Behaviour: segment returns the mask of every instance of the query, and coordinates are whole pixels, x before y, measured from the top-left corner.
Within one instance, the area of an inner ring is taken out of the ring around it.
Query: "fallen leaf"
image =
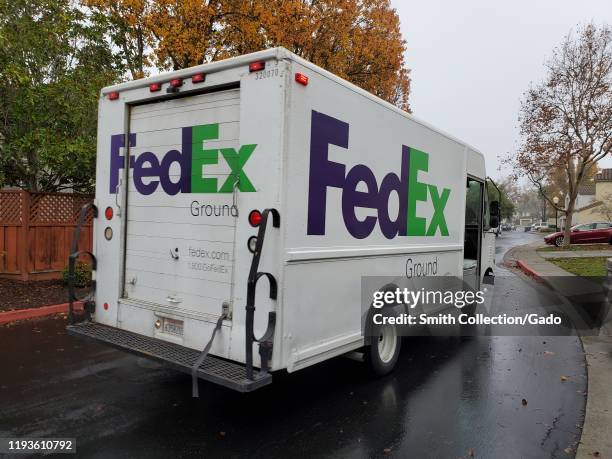
[[[391,448],[386,448],[382,450],[384,451],[383,452],[386,454],[390,454],[391,452]]]
[[[474,457],[475,453],[474,448],[469,448],[467,452],[469,457]]]
[[[521,402],[523,406],[526,406],[528,403],[526,399],[524,397]]]
[[[568,447],[569,448],[566,448],[564,449],[565,453],[570,454],[574,451],[572,449]]]
[[[598,451],[596,451],[592,453],[592,456],[596,457],[600,457],[600,452]]]
[[[568,380],[568,377],[566,376],[561,376],[560,378],[563,382]]]
[[[550,351],[544,351],[544,355],[549,355],[547,356],[554,355],[555,355],[555,353]]]

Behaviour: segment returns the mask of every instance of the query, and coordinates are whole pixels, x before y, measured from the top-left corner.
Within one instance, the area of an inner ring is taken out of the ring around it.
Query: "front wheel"
[[[401,348],[401,336],[399,336],[396,325],[381,325],[371,339],[371,344],[366,349],[365,355],[367,364],[374,373],[380,376],[390,373],[394,368],[398,360]]]
[[[563,244],[564,237],[562,236],[557,236],[559,237],[555,238],[555,244],[557,247],[561,247]]]

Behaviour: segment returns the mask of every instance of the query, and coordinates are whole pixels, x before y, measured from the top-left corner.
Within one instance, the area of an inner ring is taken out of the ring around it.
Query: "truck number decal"
[[[273,77],[277,77],[280,75],[279,70],[278,68],[273,68],[271,69],[263,70],[256,73],[255,76],[255,80],[260,80],[269,78]]]

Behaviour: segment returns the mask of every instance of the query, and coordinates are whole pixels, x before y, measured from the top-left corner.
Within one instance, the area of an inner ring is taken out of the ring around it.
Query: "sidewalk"
[[[582,434],[576,456],[577,459],[584,459],[597,457],[606,458],[612,458],[612,437],[609,430],[612,425],[612,392],[609,387],[612,379],[612,337],[608,336],[582,337],[588,368],[588,393],[586,411]]]
[[[580,258],[603,257],[608,257],[612,258],[612,250],[592,250],[590,251],[540,251],[536,253],[540,256],[547,259],[550,258]]]

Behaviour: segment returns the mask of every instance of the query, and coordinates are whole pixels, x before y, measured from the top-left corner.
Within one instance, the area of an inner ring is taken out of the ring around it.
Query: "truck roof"
[[[174,71],[161,73],[150,77],[125,82],[102,88],[101,97],[110,92],[130,90],[147,86],[153,83],[161,83],[173,78],[186,78],[196,73],[209,73],[244,65],[256,60],[266,60],[270,59],[283,60],[292,60],[315,72],[327,77],[363,96],[398,113],[407,118],[471,150],[478,155],[484,158],[484,156],[479,150],[442,130],[435,127],[430,124],[361,88],[314,64],[282,47],[277,47],[256,52]]]

